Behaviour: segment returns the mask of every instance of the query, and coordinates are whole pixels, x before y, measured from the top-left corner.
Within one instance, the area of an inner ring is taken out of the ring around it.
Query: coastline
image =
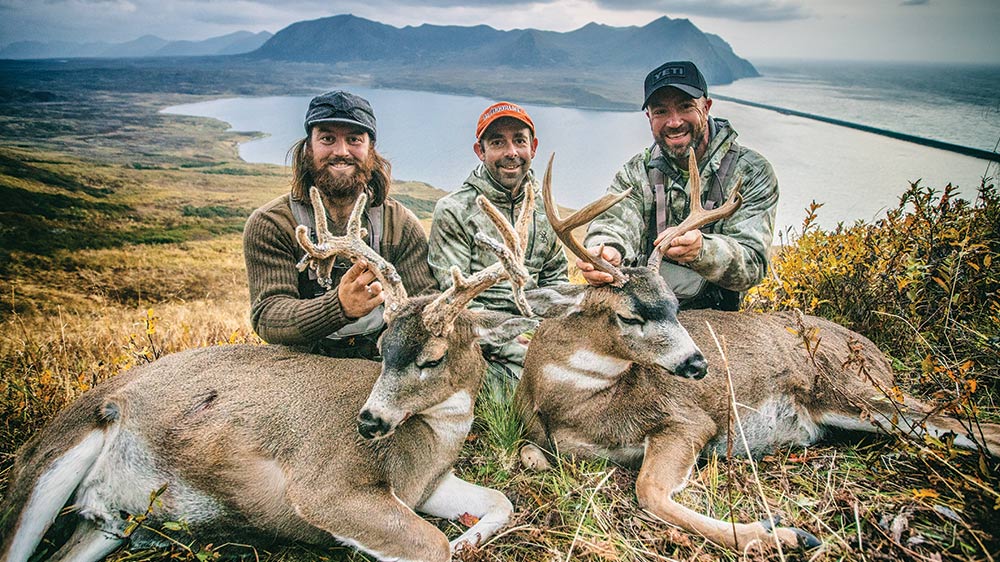
[[[713,99],[717,99],[729,102],[772,111],[787,115],[809,119],[844,127],[850,128],[907,142],[1000,163],[1000,153],[974,148],[880,128],[815,114],[747,100],[724,95],[712,95]]]

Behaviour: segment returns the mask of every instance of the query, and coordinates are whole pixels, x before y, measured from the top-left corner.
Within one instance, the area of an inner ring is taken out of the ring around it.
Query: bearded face
[[[708,112],[711,106],[711,100],[706,98],[693,98],[675,88],[665,87],[653,94],[647,107],[647,114],[653,136],[663,153],[685,167],[689,150],[694,148],[696,156],[700,159],[704,156],[708,139]]]
[[[375,166],[374,151],[371,147],[367,133],[357,131],[337,124],[326,124],[315,127],[303,154],[304,163],[311,174],[313,184],[328,198],[352,198],[365,189],[371,180]]]

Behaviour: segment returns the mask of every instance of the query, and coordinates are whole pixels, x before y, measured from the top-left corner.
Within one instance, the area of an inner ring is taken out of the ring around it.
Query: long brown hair
[[[312,171],[312,163],[307,153],[309,137],[304,137],[295,143],[288,152],[286,159],[291,160],[292,168],[291,194],[294,199],[308,201],[308,190],[314,183]],[[383,204],[388,196],[391,183],[391,163],[380,155],[371,143],[369,155],[373,163],[372,175],[366,190],[371,206],[378,206]]]

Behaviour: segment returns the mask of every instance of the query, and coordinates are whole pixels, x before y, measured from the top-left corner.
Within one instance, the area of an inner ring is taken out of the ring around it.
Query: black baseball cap
[[[307,111],[304,124],[307,135],[311,130],[312,126],[319,123],[343,123],[357,126],[367,131],[374,141],[376,134],[376,119],[370,103],[362,97],[343,91],[331,91],[315,97],[311,100]]]
[[[669,86],[676,88],[696,99],[707,96],[708,90],[705,78],[694,63],[690,61],[671,61],[663,64],[652,71],[646,76],[644,84],[644,102],[641,109],[646,108],[653,93],[661,88]]]

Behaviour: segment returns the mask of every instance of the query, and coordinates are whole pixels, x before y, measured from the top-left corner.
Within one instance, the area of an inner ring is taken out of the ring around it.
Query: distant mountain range
[[[615,27],[594,23],[570,32],[543,31],[532,29],[501,31],[485,25],[471,27],[426,25],[399,28],[351,15],[339,15],[315,20],[298,22],[279,31],[258,49],[244,56],[253,58],[323,63],[377,62],[410,66],[488,68],[494,66],[520,67],[535,69],[553,68],[561,75],[574,68],[584,71],[600,68],[633,68],[649,70],[667,60],[694,60],[699,66],[710,84],[730,83],[735,79],[759,75],[751,63],[735,54],[729,44],[719,36],[703,32],[687,19],[659,18],[642,27]]]
[[[117,58],[233,55],[254,51],[272,37],[271,33],[264,31],[257,33],[241,31],[200,41],[171,41],[150,35],[143,36],[132,41],[121,43],[93,42],[89,43],[22,41],[12,43],[0,49],[0,58],[7,59],[82,58]]]
[[[17,42],[0,49],[0,59],[103,57],[119,58],[235,55],[244,62],[259,60],[319,63],[356,69],[360,64],[372,69],[427,70],[463,73],[470,79],[496,68],[528,75],[551,72],[551,76],[587,84],[595,72],[605,76],[624,72],[641,75],[667,60],[694,60],[711,84],[724,84],[740,78],[759,76],[752,63],[736,55],[728,43],[716,35],[705,33],[688,20],[662,17],[644,26],[616,27],[593,23],[568,33],[532,29],[500,30],[484,25],[470,27],[426,25],[399,28],[351,15],[340,15],[291,24],[275,34],[240,32],[201,41],[171,41],[147,35],[130,42],[117,44],[99,43],[77,44],[61,42]]]

